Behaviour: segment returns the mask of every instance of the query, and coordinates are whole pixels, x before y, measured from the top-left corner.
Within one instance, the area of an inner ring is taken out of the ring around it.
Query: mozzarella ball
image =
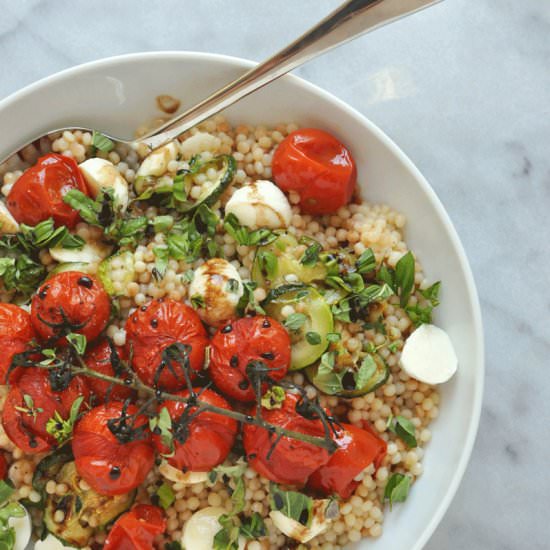
[[[265,180],[258,180],[235,191],[227,203],[225,209],[226,214],[234,214],[241,224],[252,229],[265,228],[275,229],[288,227],[290,223],[292,214],[290,204],[284,193],[272,182]]]
[[[214,258],[209,260],[196,269],[189,290],[189,295],[200,317],[206,324],[216,327],[221,325],[231,318],[235,316],[239,301],[244,293],[244,289],[241,278],[236,268],[224,259]]]
[[[4,202],[0,200],[0,235],[11,234],[16,234],[19,230],[19,224],[13,217],[7,208]]]
[[[443,330],[431,324],[424,324],[419,327],[408,337],[403,348],[400,360],[403,370],[410,376],[422,382],[429,384],[440,384],[449,380],[456,372],[458,365],[458,360],[452,343],[447,333]]]
[[[105,159],[99,158],[91,158],[80,164],[79,168],[85,179],[91,195],[95,198],[99,193],[101,189],[112,188],[115,202],[121,211],[125,211],[128,207],[129,197],[128,183],[111,162]]]

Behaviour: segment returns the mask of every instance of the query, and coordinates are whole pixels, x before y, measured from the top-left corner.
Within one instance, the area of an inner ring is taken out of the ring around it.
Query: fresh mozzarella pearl
[[[0,234],[16,234],[19,230],[19,225],[17,221],[13,217],[7,208],[4,202],[0,200]]]
[[[92,158],[85,161],[78,166],[84,177],[91,195],[95,198],[99,193],[102,188],[112,188],[114,196],[115,203],[121,211],[125,211],[128,206],[129,198],[128,183],[111,162],[105,159],[99,158]]]
[[[308,527],[278,511],[273,511],[269,514],[275,526],[283,533],[287,536],[302,543],[306,543],[318,535],[327,530],[334,517],[332,514],[332,509],[336,505],[327,499],[314,500],[311,525]],[[330,513],[326,513],[330,509]]]
[[[67,249],[60,247],[50,248],[49,252],[53,259],[61,263],[71,263],[75,262],[82,263],[90,263],[99,262],[109,256],[112,251],[113,247],[109,245],[99,242],[90,242],[85,244],[81,249]]]
[[[289,227],[292,215],[291,207],[284,193],[272,182],[265,180],[258,180],[235,191],[227,203],[225,209],[226,214],[230,213],[236,216],[241,224],[250,228],[255,229],[264,227],[273,229]]]
[[[212,258],[196,269],[189,290],[189,295],[192,301],[195,297],[200,304],[197,311],[202,320],[209,325],[218,326],[234,316],[240,299],[244,292],[242,281],[237,269],[224,259]]]
[[[195,550],[213,550],[214,546],[214,538],[216,534],[222,527],[218,520],[220,516],[227,513],[225,509],[218,507],[207,507],[194,513],[185,525],[181,541],[183,548]],[[246,542],[244,538],[240,537],[238,543],[239,550],[244,550]]]
[[[34,550],[73,550],[74,547],[65,546],[55,537],[50,533],[45,539],[41,541],[37,541],[34,546]]]
[[[208,472],[184,472],[172,466],[167,462],[164,459],[159,467],[159,471],[163,477],[175,483],[179,483],[185,485],[191,485],[206,482],[208,479]]]
[[[431,324],[423,324],[412,333],[405,342],[400,361],[403,369],[408,375],[422,382],[429,384],[440,384],[446,382],[455,374],[458,364],[458,360],[452,343],[447,333],[443,330]]]
[[[155,150],[144,159],[139,168],[137,174],[137,178],[150,176],[157,177],[161,176],[167,172],[169,162],[177,159],[179,152],[178,146],[175,141],[173,141]]]
[[[7,524],[15,530],[15,542],[13,550],[25,550],[30,540],[32,529],[30,517],[27,511],[25,509],[25,515],[21,517],[10,517]]]

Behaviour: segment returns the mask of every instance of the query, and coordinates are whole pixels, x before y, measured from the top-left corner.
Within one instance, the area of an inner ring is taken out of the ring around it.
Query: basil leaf
[[[302,313],[292,313],[285,319],[284,324],[285,328],[290,331],[297,332],[304,324],[307,319],[306,315]]]
[[[390,506],[390,510],[392,509],[393,503],[406,501],[411,485],[411,477],[399,473],[395,473],[389,478],[384,491],[384,500],[389,500]]]
[[[74,209],[78,211],[83,220],[93,225],[101,225],[99,222],[99,215],[97,209],[97,203],[92,199],[77,189],[70,189],[63,197],[63,201]]]
[[[343,391],[343,380],[344,372],[334,371],[336,352],[327,352],[322,355],[321,360],[316,373],[313,378],[313,382],[315,386],[328,395],[334,395]]]
[[[174,503],[175,499],[175,495],[172,488],[168,483],[165,482],[157,489],[156,494],[160,505],[165,511]]]
[[[313,500],[309,497],[299,492],[291,491],[282,491],[276,484],[271,484],[270,497],[270,505],[272,510],[279,511],[288,517],[297,521],[303,525],[309,527],[311,523],[312,518]]]
[[[174,451],[174,447],[172,431],[172,420],[169,412],[166,407],[162,407],[158,415],[158,416],[150,418],[149,425],[151,432],[160,434],[162,444],[170,450],[168,455],[165,454],[161,456],[168,456]]]
[[[438,281],[426,289],[420,291],[421,295],[425,298],[430,301],[433,307],[437,307],[439,304],[439,294],[442,282]]]
[[[382,264],[377,274],[377,280],[381,282],[386,283],[393,291],[395,295],[397,292],[397,288],[395,278],[395,271],[391,270]]]
[[[187,191],[185,185],[185,176],[191,172],[187,170],[179,170],[174,178],[172,191],[175,200],[182,202],[186,202],[188,196]]]
[[[115,146],[114,142],[109,138],[103,134],[94,130],[92,134],[92,146],[99,150],[103,152],[109,152],[113,150]]]
[[[418,327],[423,324],[431,324],[432,318],[433,306],[430,304],[424,307],[417,304],[413,306],[406,306],[405,310],[408,316],[416,327]]]
[[[261,516],[256,512],[254,512],[251,517],[244,520],[241,525],[240,530],[241,535],[248,539],[256,539],[265,536],[267,533],[267,529],[263,520]]]
[[[401,307],[405,307],[407,304],[411,293],[414,287],[415,271],[415,262],[413,254],[409,251],[397,262],[395,272],[395,281],[400,290],[400,303]]]
[[[311,267],[315,265],[318,261],[320,252],[322,251],[322,247],[320,243],[315,242],[309,246],[304,253],[300,261],[301,264],[307,267]]]
[[[155,256],[155,267],[160,276],[163,277],[167,269],[170,253],[170,249],[163,247],[154,247],[153,252]]]
[[[260,250],[257,255],[258,264],[261,270],[267,277],[271,279],[275,277],[277,273],[278,269],[278,261],[277,257],[274,253],[267,250]]]
[[[232,514],[236,515],[242,512],[244,508],[245,504],[245,485],[242,476],[237,479],[235,488],[231,496],[231,498],[233,505]]]
[[[248,246],[254,246],[258,245],[263,246],[272,242],[278,238],[278,235],[274,233],[269,229],[263,228],[251,231],[245,227],[241,226],[237,218],[234,214],[228,214],[224,220],[224,231],[230,234],[239,245]]]
[[[305,337],[307,342],[311,345],[317,345],[321,344],[322,339],[319,333],[312,331],[306,333]]]
[[[213,544],[213,550],[238,550],[238,540],[240,531],[239,527],[235,525],[234,518],[226,514],[218,517],[218,521],[221,526],[221,528],[214,537]]]
[[[388,429],[402,440],[409,448],[413,448],[417,447],[416,433],[416,429],[413,423],[408,419],[399,415],[394,418],[390,417],[388,421]]]
[[[86,350],[87,342],[86,336],[81,334],[73,333],[69,333],[66,337],[67,340],[73,347],[79,355],[84,355]]]
[[[0,503],[4,503],[6,501],[12,496],[15,491],[14,487],[13,487],[3,480],[0,480]]]
[[[356,388],[360,389],[366,386],[366,385],[375,373],[377,369],[376,363],[374,359],[371,355],[366,355],[362,362],[362,363],[358,370],[355,372],[354,377]]]
[[[341,341],[341,334],[339,333],[327,333],[326,336],[327,341],[330,343],[336,343]]]
[[[371,248],[368,248],[360,255],[355,264],[356,269],[359,274],[367,273],[375,269],[376,265],[376,261],[375,256]]]
[[[174,218],[170,215],[161,215],[153,218],[152,223],[155,233],[163,233],[169,230],[173,226],[174,222]]]

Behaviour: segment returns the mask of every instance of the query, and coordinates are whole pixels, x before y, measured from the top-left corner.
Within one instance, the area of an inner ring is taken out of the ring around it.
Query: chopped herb
[[[204,308],[205,306],[205,302],[204,297],[198,294],[196,294],[192,296],[191,295],[190,299],[192,306],[196,309]]]
[[[371,248],[368,248],[362,253],[356,262],[355,265],[357,272],[361,274],[367,273],[374,270],[376,267],[376,260],[373,252]]]
[[[313,381],[316,387],[328,395],[334,395],[344,391],[343,380],[344,372],[340,372],[335,369],[336,352],[330,351],[323,354],[315,375]]]
[[[173,216],[169,215],[161,215],[153,218],[151,223],[152,223],[155,233],[164,233],[170,229],[174,225],[174,220]]]
[[[392,353],[394,353],[398,350],[400,343],[401,342],[397,340],[392,342],[387,345],[387,349]]]
[[[78,354],[79,355],[84,355],[87,345],[87,340],[85,335],[81,334],[73,333],[69,333],[66,337],[67,340],[73,347]]]
[[[227,281],[227,288],[228,292],[233,293],[237,293],[240,287],[240,283],[237,279],[231,278]]]
[[[81,406],[84,400],[84,396],[80,396],[72,403],[68,419],[63,419],[59,413],[55,411],[54,416],[47,421],[46,427],[46,431],[55,438],[58,444],[61,445],[67,441],[72,437],[74,426],[78,418]]]
[[[372,322],[365,322],[363,325],[363,329],[366,330],[373,330],[378,333],[385,335],[387,334],[386,328],[384,323],[384,319],[382,315],[380,315],[376,321]]]
[[[387,298],[393,294],[391,287],[386,284],[379,285],[377,284],[371,284],[364,288],[361,292],[353,294],[342,299],[337,303],[332,306],[332,311],[335,318],[345,322],[355,322],[368,314],[366,307],[372,303],[381,301]]]
[[[373,356],[369,354],[365,356],[359,369],[355,372],[354,377],[356,388],[364,388],[372,377],[377,371],[377,366]]]
[[[115,146],[114,142],[109,138],[103,134],[94,130],[92,134],[92,146],[101,151],[106,153],[112,151]]]
[[[13,487],[5,481],[4,480],[0,480],[0,504],[4,503],[13,495],[15,491],[14,487]]]
[[[441,282],[436,282],[428,288],[419,292],[429,303],[423,307],[418,304],[414,305],[408,305],[404,308],[407,314],[415,326],[417,327],[423,324],[430,324],[432,321],[432,317],[433,309],[440,304],[439,298],[439,294],[441,286]]]
[[[411,293],[414,287],[415,269],[415,260],[413,254],[409,251],[397,262],[395,272],[395,279],[397,287],[400,289],[400,301],[401,307],[405,307],[408,302]]]
[[[272,510],[281,512],[288,517],[298,522],[307,527],[311,524],[313,505],[313,500],[303,493],[292,491],[282,491],[277,485],[272,483],[270,487],[270,505]]]
[[[163,456],[168,457],[174,452],[174,444],[172,430],[172,420],[169,412],[166,407],[162,407],[162,408],[157,416],[150,418],[149,425],[151,432],[160,435],[162,444],[170,450],[168,454],[164,454]]]
[[[272,279],[276,276],[278,269],[278,261],[277,257],[273,252],[266,250],[260,250],[257,254],[256,259],[257,257],[258,264],[261,270],[267,277]]]
[[[328,333],[326,334],[326,338],[329,343],[336,343],[341,341],[341,337],[342,338],[340,333],[336,333],[332,332],[333,333]]]
[[[307,316],[302,313],[292,313],[285,319],[284,324],[285,328],[290,331],[295,332],[299,331],[307,320]]]
[[[189,283],[190,283],[193,281],[194,275],[194,270],[190,269],[186,271],[181,275],[182,282]]]
[[[306,333],[305,337],[307,342],[311,345],[317,345],[321,344],[322,339],[319,333],[312,331]]]
[[[315,265],[318,261],[320,252],[322,251],[322,247],[320,243],[314,242],[307,248],[300,260],[301,264],[307,267],[311,267]]]
[[[160,505],[165,511],[174,503],[175,499],[175,495],[172,488],[168,483],[165,482],[157,489],[156,494]]]
[[[219,465],[209,472],[209,481],[214,484],[217,479],[218,475],[223,475],[231,477],[235,479],[242,477],[247,468],[246,463],[240,459],[236,463],[230,466],[223,465]]]
[[[233,506],[232,510],[232,514],[238,514],[242,512],[244,508],[245,504],[245,488],[244,481],[242,476],[236,478],[236,483],[235,488],[232,493],[231,498]]]
[[[398,473],[394,473],[389,479],[386,485],[384,493],[384,500],[389,500],[390,506],[390,510],[392,509],[393,503],[405,501],[408,495],[411,483],[411,477]]]
[[[264,536],[268,533],[264,522],[261,516],[255,511],[250,518],[246,518],[242,523],[240,529],[240,534],[248,539],[256,539]]]
[[[400,415],[388,418],[388,429],[399,437],[409,448],[413,448],[417,447],[416,433],[416,429],[413,423],[408,419]]]
[[[261,406],[270,410],[281,408],[286,396],[285,390],[279,386],[273,386],[269,389],[268,389],[261,399]]]
[[[157,271],[161,278],[165,275],[168,265],[170,253],[169,249],[165,247],[154,247],[153,252],[155,256],[155,267]]]
[[[235,519],[233,516],[226,514],[222,514],[218,519],[221,529],[215,534],[213,542],[213,550],[238,550],[239,546],[238,541],[240,533],[240,529],[238,525],[236,525]]]
[[[250,230],[240,224],[237,218],[234,214],[228,214],[224,220],[224,229],[228,234],[232,236],[239,245],[248,246],[263,246],[272,242],[278,238],[278,235],[270,230],[265,228],[254,230]]]

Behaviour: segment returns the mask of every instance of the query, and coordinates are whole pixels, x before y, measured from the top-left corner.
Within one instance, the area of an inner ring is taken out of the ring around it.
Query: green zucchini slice
[[[291,363],[290,370],[299,370],[313,363],[321,356],[328,346],[327,334],[333,331],[333,319],[331,310],[321,294],[314,287],[302,285],[285,285],[270,291],[263,305],[268,315],[282,323],[286,320],[282,313],[283,307],[287,305],[295,307],[299,302],[302,306],[301,311],[306,317],[303,323],[298,330],[289,330],[291,341]]]
[[[80,483],[81,479],[76,469],[75,462],[71,461],[64,464],[53,478],[58,483],[65,483],[68,487],[68,491],[63,495],[48,495],[44,512],[44,524],[47,530],[55,536],[69,545],[79,548],[86,546],[90,538],[96,530],[115,520],[119,515],[129,509],[134,500],[136,491],[121,495],[111,496],[101,495],[92,490],[82,490]],[[63,511],[65,516],[62,522],[54,522],[54,515],[59,510]],[[94,528],[89,523],[92,517]]]
[[[333,351],[333,358],[323,356],[322,360],[316,364],[308,366],[305,372],[307,377],[312,384],[325,394],[348,398],[359,397],[375,390],[385,383],[389,376],[390,369],[384,360],[378,353],[365,355],[360,359],[350,362],[350,356],[346,354],[339,355]]]
[[[327,275],[327,270],[323,262],[319,261],[312,265],[305,265],[301,263],[301,258],[295,255],[298,243],[295,237],[288,233],[281,233],[273,242],[257,248],[251,275],[252,280],[265,289],[275,288],[279,285],[298,280],[306,284],[324,280]]]

